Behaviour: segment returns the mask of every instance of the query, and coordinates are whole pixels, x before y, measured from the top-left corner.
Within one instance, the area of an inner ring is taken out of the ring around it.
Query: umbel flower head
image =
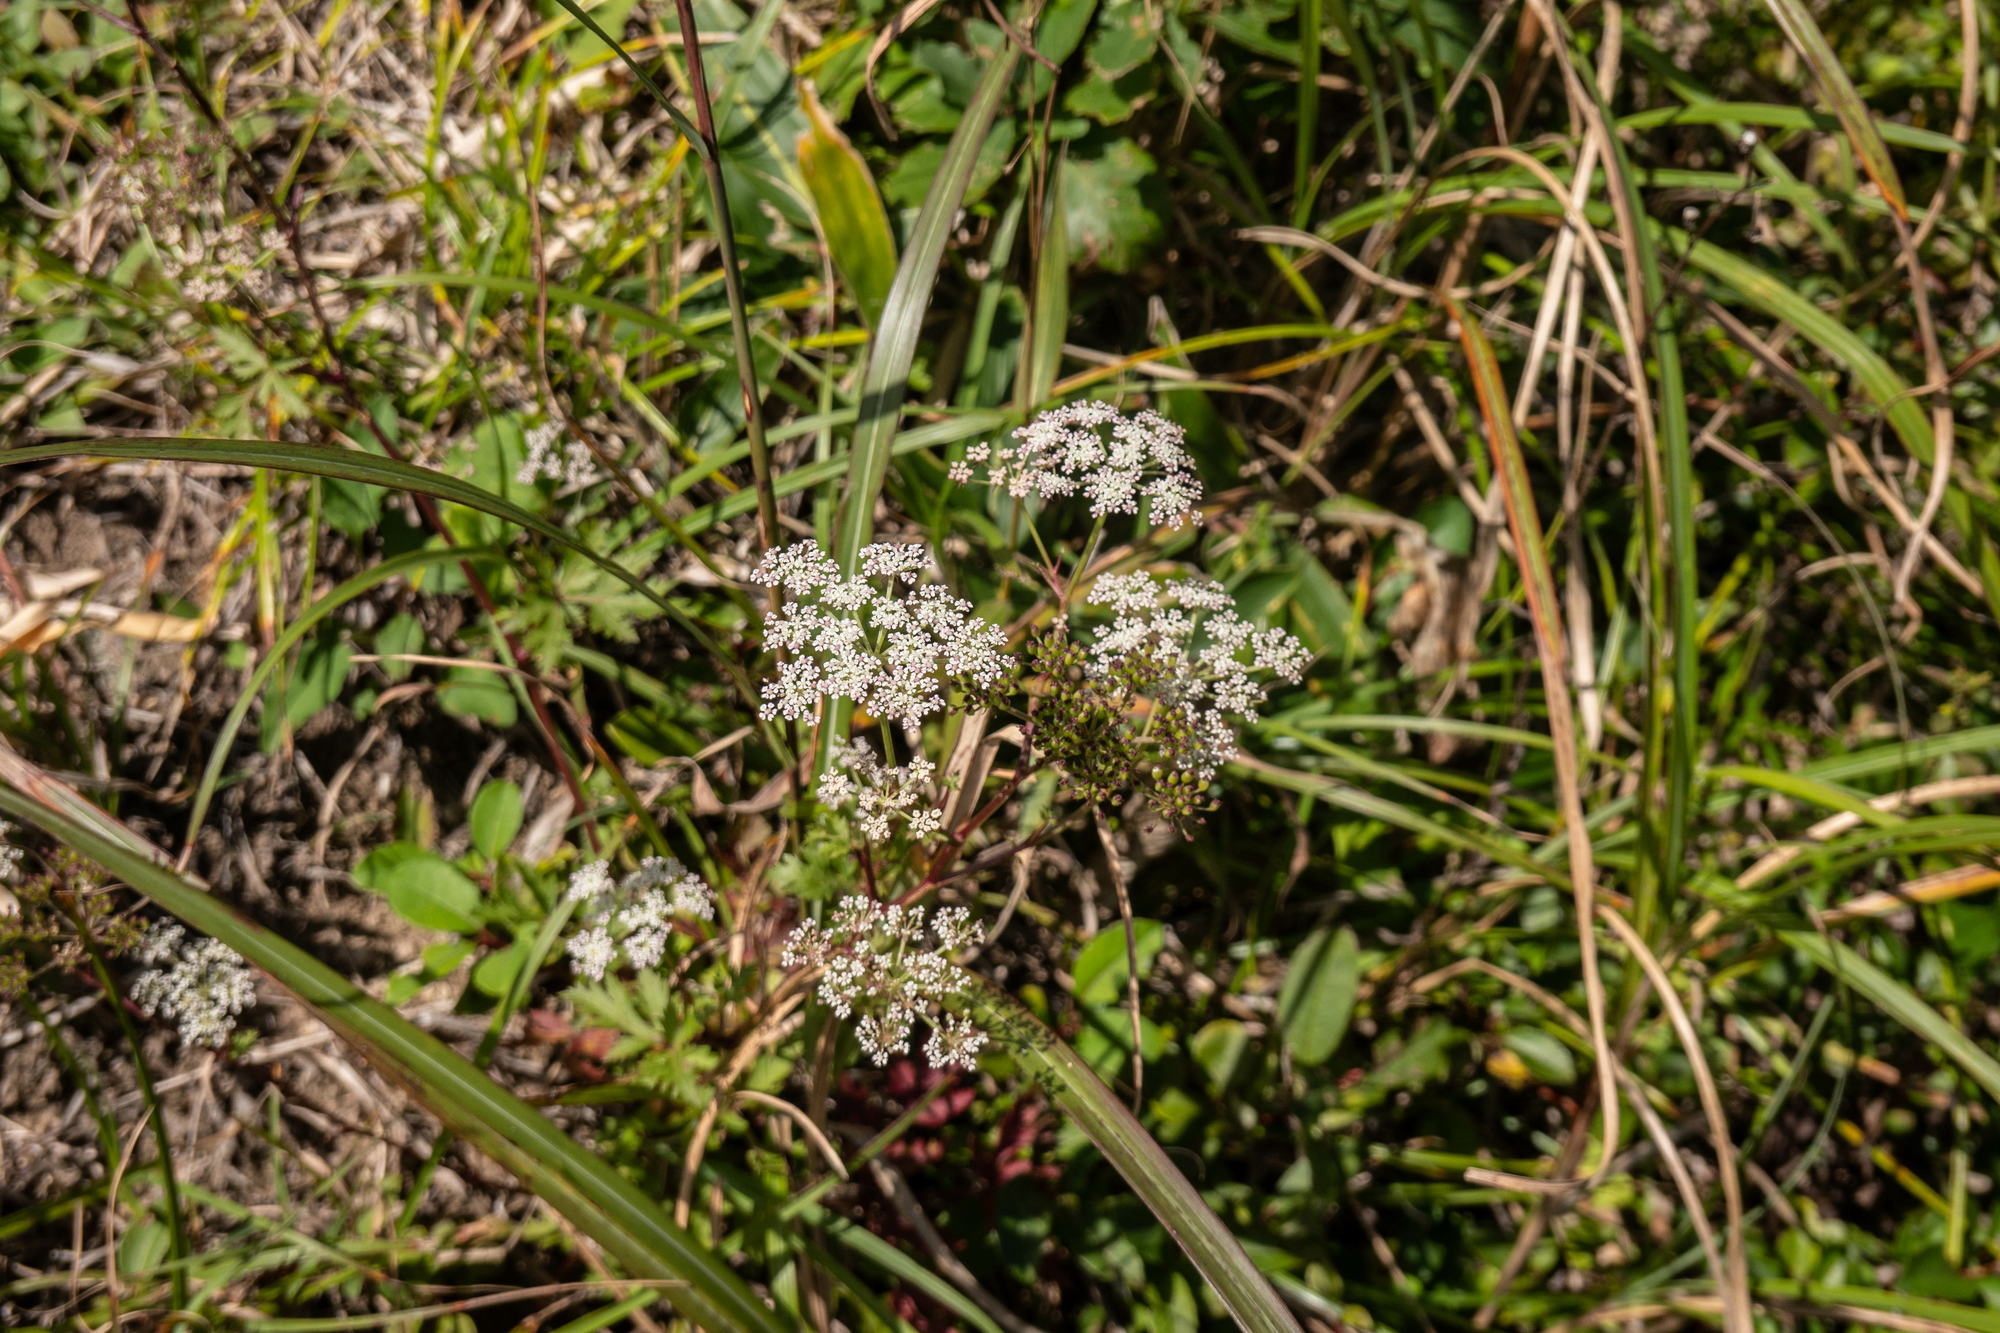
[[[1238,613],[1231,595],[1218,583],[1200,578],[1164,578],[1143,571],[1097,578],[1086,600],[1114,614],[1082,641],[1062,626],[1038,639],[1030,649],[1030,668],[1049,683],[1033,719],[1035,740],[1087,799],[1106,802],[1135,787],[1145,790],[1162,816],[1179,825],[1192,817],[1219,768],[1235,752],[1237,728],[1263,705],[1269,676],[1297,682],[1310,656],[1284,629],[1259,629]]]
[[[23,848],[13,844],[19,830],[10,822],[0,818],[0,885],[14,883],[19,879],[24,858]]]
[[[798,720],[811,715],[824,698],[847,698],[877,718],[914,721],[945,708],[945,692],[955,684],[992,685],[1007,672],[1004,634],[941,584],[919,582],[921,573],[934,563],[929,547],[919,544],[876,543],[861,550],[858,575],[843,580],[836,563],[811,539],[784,549],[768,552],[752,576],[759,583],[784,589],[788,600],[765,618],[765,643],[787,655],[776,676],[763,684],[762,716]]]
[[[853,1018],[862,1048],[878,1067],[909,1051],[912,1027],[921,1019],[932,1027],[924,1052],[932,1066],[972,1069],[987,1036],[967,1018],[951,1011],[962,1004],[968,978],[952,959],[976,942],[979,931],[964,908],[944,908],[928,915],[922,906],[887,905],[859,895],[843,898],[824,924],[804,922],[790,934],[782,958],[784,965],[822,968],[819,998],[841,1018]]]
[[[1000,443],[972,445],[963,462],[952,465],[951,479],[962,484],[976,480],[975,467],[984,467],[984,480],[1018,499],[1052,500],[1079,495],[1087,499],[1093,517],[1137,513],[1141,499],[1148,502],[1153,523],[1176,528],[1190,517],[1203,492],[1180,427],[1149,409],[1127,416],[1106,402],[1085,400],[1045,411]]]
[[[856,825],[867,838],[880,842],[892,836],[894,822],[902,821],[913,838],[931,837],[943,830],[945,811],[931,806],[928,791],[937,766],[919,753],[902,766],[884,765],[864,740],[835,745],[827,770],[818,780],[817,795],[827,807],[851,811]]]
[[[189,941],[185,927],[176,922],[155,923],[135,950],[139,961],[149,967],[134,980],[130,997],[147,1016],[162,1017],[177,1023],[182,1041],[187,1044],[221,1048],[235,1028],[236,1017],[255,1002],[254,974],[240,955],[212,937]]]
[[[585,927],[570,939],[566,949],[576,973],[594,981],[601,980],[622,953],[627,964],[640,970],[657,966],[665,954],[677,916],[713,920],[715,910],[713,893],[704,881],[674,858],[649,857],[621,880],[614,880],[608,861],[587,862],[572,875],[564,898],[579,905],[578,916]]]
[[[527,453],[516,475],[516,483],[531,486],[545,477],[552,481],[559,481],[567,488],[586,486],[597,479],[599,469],[589,447],[579,440],[572,439],[564,443],[559,453],[556,447],[561,435],[561,427],[553,422],[546,422],[527,431],[524,438]]]

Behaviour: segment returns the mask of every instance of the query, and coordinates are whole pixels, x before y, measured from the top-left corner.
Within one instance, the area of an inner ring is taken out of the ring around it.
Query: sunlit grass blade
[[[935,178],[909,234],[870,349],[861,384],[861,409],[847,463],[847,483],[835,533],[835,557],[849,573],[873,530],[874,508],[883,486],[910,371],[946,244],[987,135],[1011,82],[1019,54],[1009,43],[989,62],[944,153]]]
[[[1810,70],[1824,98],[1838,118],[1863,169],[1899,217],[1907,221],[1908,211],[1902,184],[1873,117],[1803,0],[1765,0],[1767,6]]]
[[[8,463],[23,463],[73,457],[131,458],[144,460],[219,463],[302,473],[414,492],[475,509],[519,526],[587,559],[677,619],[684,619],[681,610],[644,580],[579,540],[574,534],[478,486],[442,472],[360,451],[296,443],[229,439],[95,439],[49,444],[7,451]]]
[[[44,832],[153,900],[169,913],[237,951],[301,1000],[377,1071],[406,1090],[447,1128],[500,1163],[637,1277],[673,1280],[662,1294],[703,1330],[779,1330],[786,1326],[737,1276],[668,1219],[658,1204],[526,1104],[437,1040],[378,1002],[297,944],[238,915],[202,888],[165,868],[156,849],[11,752],[0,749],[0,809]]]
[[[989,987],[979,992],[987,1023],[1023,1068],[1049,1085],[1056,1105],[1091,1139],[1202,1273],[1240,1328],[1256,1333],[1299,1333],[1299,1326],[1270,1283],[1184,1175],[1113,1092],[1079,1055],[1009,997]]]
[[[1781,932],[1784,941],[1926,1041],[1940,1049],[1993,1099],[2000,1103],[2000,1062],[1899,980],[1871,964],[1848,944],[1810,931],[1794,930]]]

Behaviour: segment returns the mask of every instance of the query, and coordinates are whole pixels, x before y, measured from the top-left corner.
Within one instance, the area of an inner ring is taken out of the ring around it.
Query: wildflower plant
[[[948,690],[997,684],[1006,671],[1005,634],[942,584],[920,581],[935,560],[927,546],[881,542],[862,550],[858,574],[848,579],[813,540],[768,553],[751,577],[758,583],[781,589],[785,597],[765,622],[766,645],[784,655],[776,675],[763,685],[763,717],[799,720],[812,714],[824,699],[846,698],[875,717],[913,722],[944,710]]]
[[[846,824],[867,894],[843,897],[824,921],[799,924],[783,952],[786,965],[819,969],[818,998],[854,1025],[864,1051],[878,1064],[909,1050],[914,1024],[929,1021],[931,1063],[968,1065],[984,1038],[956,1005],[965,979],[950,960],[974,934],[963,908],[943,908],[927,924],[920,901],[954,880],[980,873],[978,856],[954,868],[975,841],[1002,859],[1060,830],[1071,809],[1115,807],[1136,794],[1156,816],[1184,831],[1201,817],[1212,785],[1275,682],[1298,682],[1309,656],[1289,632],[1252,623],[1223,584],[1192,572],[1099,566],[1095,556],[1108,532],[1129,522],[1135,543],[1194,520],[1203,493],[1179,428],[1153,412],[1122,413],[1107,403],[1085,401],[1048,411],[999,442],[975,446],[950,471],[956,484],[981,483],[1046,510],[1073,501],[1089,514],[1089,532],[1075,553],[1056,537],[1062,520],[1027,527],[1042,561],[1024,586],[1047,589],[1039,605],[1022,611],[1014,637],[931,577],[939,562],[928,545],[883,542],[863,549],[851,577],[812,540],[767,552],[752,578],[781,593],[765,622],[765,643],[778,657],[763,687],[763,716],[795,722],[816,718],[825,702],[843,698],[880,724],[881,752],[864,738],[827,737],[812,794],[818,818]],[[1017,722],[1012,764],[994,766],[994,793],[951,791],[926,743],[997,717]],[[1071,803],[1011,839],[983,833],[1032,776],[1050,774]]]

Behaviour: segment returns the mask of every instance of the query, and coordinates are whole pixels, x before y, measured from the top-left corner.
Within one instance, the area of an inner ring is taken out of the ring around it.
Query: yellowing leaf
[[[864,161],[843,133],[828,118],[808,84],[802,90],[810,130],[798,138],[797,151],[800,170],[812,199],[835,268],[855,299],[864,320],[872,327],[878,325],[897,266],[896,248],[885,207]]]

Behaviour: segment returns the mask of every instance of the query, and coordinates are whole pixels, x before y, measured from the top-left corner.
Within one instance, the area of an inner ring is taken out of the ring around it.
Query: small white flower
[[[183,1044],[220,1048],[236,1027],[236,1017],[255,1002],[254,974],[240,955],[216,939],[204,938],[189,942],[185,928],[176,922],[154,924],[136,950],[140,961],[150,966],[133,981],[130,997],[145,1014],[177,1022]]]
[[[616,957],[617,947],[607,930],[601,927],[593,927],[580,932],[569,941],[567,952],[575,972],[593,981],[601,981]]]
[[[18,829],[10,822],[0,818],[0,884],[14,883],[19,879],[24,857],[23,849],[13,844],[12,839],[17,835]]]
[[[932,807],[928,789],[937,766],[920,754],[901,767],[884,765],[865,741],[852,741],[834,746],[827,772],[819,779],[818,792],[821,802],[830,808],[850,810],[856,826],[871,840],[881,841],[893,836],[895,822],[903,822],[912,837],[931,837],[943,829],[944,812]]]
[[[953,1016],[947,1016],[934,1023],[931,1035],[925,1047],[926,1058],[932,1066],[939,1068],[960,1067],[969,1071],[976,1068],[976,1057],[987,1041],[987,1035],[968,1020]]]
[[[1191,516],[1203,493],[1180,427],[1148,409],[1126,417],[1108,403],[1085,400],[1049,410],[1013,432],[1009,441],[967,449],[965,464],[952,465],[953,481],[971,480],[971,464],[987,464],[987,481],[1017,499],[1055,500],[1080,494],[1089,500],[1092,515],[1136,514],[1142,501],[1149,504],[1153,523],[1176,528]]]
[[[784,965],[821,968],[818,996],[839,1018],[852,1018],[862,1050],[878,1066],[909,1052],[912,1026],[924,1020],[933,1030],[924,1050],[932,1065],[971,1067],[987,1036],[955,1009],[961,1007],[969,978],[953,961],[980,933],[964,908],[942,908],[927,918],[924,907],[883,904],[856,894],[838,902],[825,925],[804,921],[792,931],[781,956]]]
[[[527,431],[524,437],[527,454],[515,477],[517,484],[532,485],[543,479],[561,482],[565,488],[573,489],[587,485],[598,479],[598,462],[588,446],[581,441],[573,439],[563,443],[560,452],[556,447],[562,428],[554,422],[546,422]]]
[[[861,552],[860,575],[846,580],[816,542],[809,540],[766,554],[751,578],[784,589],[790,600],[766,616],[765,643],[787,657],[763,687],[763,717],[801,720],[815,713],[822,699],[847,698],[878,718],[915,720],[944,709],[946,688],[957,678],[990,685],[1006,672],[1005,634],[941,584],[918,584],[918,578],[934,563],[931,551],[920,544],[875,543]]]
[[[1111,608],[1113,620],[1096,628],[1088,647],[1087,671],[1103,680],[1114,680],[1134,666],[1142,667],[1152,708],[1174,717],[1191,741],[1180,766],[1208,782],[1234,751],[1236,724],[1254,716],[1267,697],[1260,674],[1297,683],[1311,656],[1293,636],[1280,628],[1259,629],[1237,612],[1233,598],[1221,584],[1205,578],[1162,578],[1142,571],[1099,576],[1088,593],[1087,603]]]
[[[712,921],[716,912],[713,890],[675,858],[649,857],[621,880],[614,880],[608,861],[588,862],[573,873],[564,899],[579,904],[578,917],[584,927],[569,940],[566,951],[577,974],[600,981],[622,954],[627,965],[642,970],[660,965],[674,932],[674,921],[685,916]]]

